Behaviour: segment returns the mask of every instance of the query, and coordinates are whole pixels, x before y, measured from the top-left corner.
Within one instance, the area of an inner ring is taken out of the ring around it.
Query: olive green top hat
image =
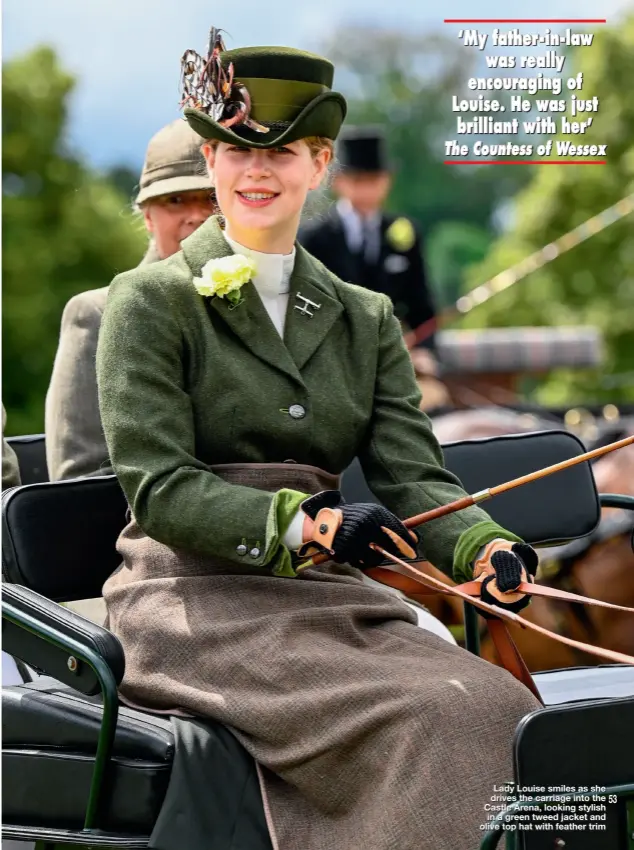
[[[139,183],[139,192],[135,200],[137,205],[160,196],[192,191],[212,191],[212,185],[202,153],[200,137],[193,131],[183,119],[179,118],[164,127],[153,136],[148,145],[144,164]]]
[[[182,77],[184,114],[190,126],[204,139],[261,148],[272,148],[311,136],[321,136],[335,140],[346,114],[346,101],[342,95],[331,90],[335,66],[330,61],[317,55],[286,47],[249,47],[226,51],[218,30],[211,30],[207,57],[203,58],[193,51],[187,51],[182,58]]]

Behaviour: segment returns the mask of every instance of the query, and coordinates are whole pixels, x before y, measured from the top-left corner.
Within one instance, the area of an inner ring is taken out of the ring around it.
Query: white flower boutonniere
[[[257,269],[255,261],[239,253],[225,257],[209,260],[201,270],[201,277],[195,277],[192,282],[201,296],[225,298],[235,307],[244,301],[240,288],[252,279]]]

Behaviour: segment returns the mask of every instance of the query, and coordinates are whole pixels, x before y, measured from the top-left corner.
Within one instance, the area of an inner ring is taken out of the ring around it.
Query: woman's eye
[[[278,154],[292,154],[292,152],[289,148],[285,147],[279,147],[274,149],[274,152]]]

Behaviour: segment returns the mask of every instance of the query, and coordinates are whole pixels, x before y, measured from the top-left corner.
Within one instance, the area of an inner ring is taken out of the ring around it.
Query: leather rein
[[[425,591],[417,589],[417,593],[443,593],[456,596],[482,610],[494,615],[495,619],[486,619],[488,629],[503,666],[528,688],[542,702],[538,689],[506,625],[505,621],[539,633],[575,649],[614,663],[634,665],[634,656],[592,645],[566,637],[529,621],[515,613],[482,601],[480,597],[481,582],[471,581],[456,586],[448,585],[375,545],[374,548],[392,562],[366,571],[370,577],[386,585],[399,588],[398,582],[394,582],[393,577],[384,574],[388,572],[397,573],[425,587]],[[522,582],[515,592],[565,601],[592,605],[634,614],[634,609],[533,583]]]

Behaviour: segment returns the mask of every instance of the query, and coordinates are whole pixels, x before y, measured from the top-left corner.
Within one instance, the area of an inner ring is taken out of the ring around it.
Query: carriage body
[[[187,781],[187,758],[180,741],[193,730],[211,754],[204,823],[212,826],[208,847],[271,850],[253,763],[230,733],[219,725],[150,714],[118,705],[117,686],[123,675],[125,660],[117,637],[58,603],[99,596],[102,584],[119,563],[114,543],[125,522],[127,505],[114,475],[54,483],[31,483],[6,491],[2,498],[4,595],[2,604],[4,649],[43,675],[32,682],[3,689],[4,837],[47,844],[145,848],[159,829],[178,829],[178,816],[170,802],[174,783]],[[516,730],[514,744],[515,782],[518,787],[601,788],[603,797],[617,800],[607,806],[605,829],[575,833],[575,849],[633,850],[634,830],[634,667],[604,665],[543,672],[534,677],[546,707],[525,717]],[[590,536],[599,523],[601,505],[618,504],[634,511],[634,497],[598,495],[590,466],[585,463],[500,497],[489,504],[492,517],[536,546],[548,546]],[[581,441],[565,431],[553,430],[444,445],[445,461],[470,493],[582,453]],[[539,834],[518,829],[522,807],[549,803],[529,798],[494,808],[473,845],[492,848],[504,834],[524,850],[540,850],[554,846],[555,830]],[[357,463],[344,473],[342,489],[348,499],[373,499]],[[473,608],[465,607],[467,650],[479,652],[478,619]],[[239,824],[236,844],[226,835]],[[29,442],[31,457],[38,448]]]

